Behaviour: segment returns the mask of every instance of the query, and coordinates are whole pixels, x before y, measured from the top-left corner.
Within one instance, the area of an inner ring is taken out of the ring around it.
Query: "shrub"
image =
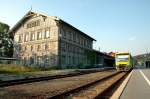
[[[42,68],[41,68],[37,66],[32,66],[34,65],[30,66],[25,66],[13,64],[0,64],[0,73],[17,73],[28,72],[41,71],[42,71]]]

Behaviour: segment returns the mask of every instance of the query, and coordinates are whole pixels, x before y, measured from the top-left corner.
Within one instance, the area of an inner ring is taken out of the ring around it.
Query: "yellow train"
[[[127,71],[133,68],[133,58],[130,53],[116,53],[115,58],[116,69],[118,70]]]

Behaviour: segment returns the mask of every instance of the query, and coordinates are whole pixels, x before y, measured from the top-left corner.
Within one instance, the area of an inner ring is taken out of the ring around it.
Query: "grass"
[[[41,69],[36,67],[30,67],[24,66],[13,64],[0,64],[0,74],[5,73],[21,73],[28,72],[41,71]]]
[[[50,72],[55,72],[55,70],[58,71],[56,70],[61,70],[59,66],[51,66],[48,68],[42,68],[38,66],[25,66],[13,64],[0,64],[0,74],[8,73],[6,74],[10,73],[8,74],[12,73],[10,74],[14,73],[12,74],[20,74],[18,73],[23,74],[25,73],[26,74],[30,73],[28,74],[34,73],[32,74],[36,74],[36,72],[38,72],[41,74],[40,72],[43,72],[43,70],[45,74],[47,72],[45,71]],[[68,70],[72,70],[70,69],[77,71],[79,71],[77,70],[82,68],[76,68],[78,67],[75,68],[73,65],[72,67],[70,66],[66,69]],[[81,69],[85,69],[88,67],[84,68],[86,67],[83,68]]]

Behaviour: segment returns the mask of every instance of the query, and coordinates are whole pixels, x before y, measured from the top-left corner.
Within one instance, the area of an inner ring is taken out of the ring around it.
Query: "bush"
[[[23,66],[14,64],[0,64],[0,73],[17,73],[28,72],[37,71],[41,71],[42,69],[36,66],[29,66],[31,67],[27,66]]]

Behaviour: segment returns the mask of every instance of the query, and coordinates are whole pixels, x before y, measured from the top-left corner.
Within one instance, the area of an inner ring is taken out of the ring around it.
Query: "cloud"
[[[132,36],[134,37],[131,37],[127,40],[132,41],[136,40],[136,36]]]

